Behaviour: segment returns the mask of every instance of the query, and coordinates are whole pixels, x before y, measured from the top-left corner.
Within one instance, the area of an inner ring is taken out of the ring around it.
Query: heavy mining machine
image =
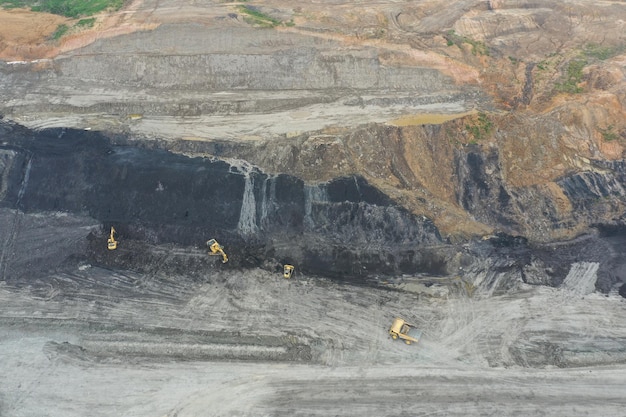
[[[389,330],[389,333],[394,340],[399,338],[404,340],[406,344],[417,343],[421,336],[421,331],[416,329],[415,329],[413,325],[409,324],[404,320],[400,318],[395,318]]]
[[[114,235],[116,232],[116,231],[113,226],[110,230],[110,235],[107,241],[107,246],[108,250],[115,250],[117,247],[118,242],[115,240]]]
[[[287,279],[291,278],[294,272],[295,268],[293,265],[285,264],[283,270],[283,276],[286,280]]]
[[[222,257],[222,263],[224,263],[228,262],[228,258],[224,251],[222,246],[214,239],[210,239],[210,240],[206,242],[206,244],[210,251],[207,253],[210,255],[221,255]]]

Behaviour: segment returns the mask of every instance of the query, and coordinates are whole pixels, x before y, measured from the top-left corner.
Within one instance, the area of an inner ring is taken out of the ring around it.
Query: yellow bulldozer
[[[395,318],[389,330],[389,334],[394,340],[399,338],[405,341],[406,344],[417,343],[421,336],[421,331],[414,328],[414,326],[408,323],[402,318]]]
[[[208,255],[221,255],[222,257],[222,263],[224,263],[228,262],[228,258],[221,245],[214,239],[210,239],[210,240],[206,242],[206,244],[209,249]]]
[[[110,235],[107,241],[107,246],[108,250],[115,250],[117,247],[118,241],[115,240],[114,235],[116,232],[116,231],[113,226],[110,230]]]

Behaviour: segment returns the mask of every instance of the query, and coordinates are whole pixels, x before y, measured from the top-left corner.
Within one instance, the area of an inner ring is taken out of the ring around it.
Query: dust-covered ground
[[[461,280],[436,281],[433,277],[401,277],[374,287],[345,285],[297,273],[291,280],[264,270],[235,270],[210,257],[203,274],[173,276],[112,270],[89,264],[79,254],[88,236],[97,236],[104,246],[106,237],[92,219],[63,214],[42,216],[2,209],[2,258],[12,257],[11,268],[32,271],[29,278],[8,270],[0,286],[0,370],[0,416],[123,416],[432,415],[563,415],[624,416],[623,383],[626,379],[626,301],[615,292],[604,295],[593,293],[594,264],[575,265],[560,288],[518,284],[506,292],[495,293],[487,281],[472,286]],[[424,332],[418,345],[406,345],[387,336],[388,327],[395,316],[402,316]],[[153,252],[162,254],[164,264],[184,264],[205,255],[200,248],[152,247]],[[118,251],[128,250],[122,240]]]
[[[550,263],[544,258],[523,271],[526,281],[511,279],[510,269],[461,271],[456,276],[395,276],[365,285],[349,285],[297,272],[290,281],[265,269],[240,269],[236,248],[225,247],[232,260],[226,264],[206,255],[206,248],[121,240],[115,254],[105,249],[107,235],[100,220],[67,212],[22,212],[19,202],[28,192],[29,161],[15,191],[17,203],[0,209],[0,417],[143,416],[456,416],[626,416],[626,304],[611,279],[604,295],[595,291],[599,271],[610,271],[624,280],[624,242],[616,238],[605,255],[611,260],[570,258],[556,288],[525,283],[548,284]],[[64,19],[40,15],[36,31],[22,22],[35,20],[28,11],[1,13],[0,114],[36,129],[54,126],[115,132],[134,138],[194,141],[256,141],[294,138],[309,132],[335,133],[367,124],[416,125],[441,122],[478,111],[494,111],[499,102],[533,105],[533,70],[536,74],[536,98],[559,77],[569,52],[587,43],[619,47],[623,37],[623,2],[501,2],[497,1],[427,2],[372,1],[355,3],[326,0],[297,5],[276,0],[253,4],[259,11],[286,23],[274,29],[261,29],[248,22],[238,3],[214,1],[135,0],[111,15],[97,17],[93,30],[73,32],[57,42],[47,38]],[[388,327],[400,315],[424,332],[421,342],[409,346],[388,337]],[[125,258],[133,266],[150,261],[143,272],[108,267],[107,257]],[[608,93],[622,78],[621,69],[602,78]],[[63,163],[58,163],[59,177],[76,182]],[[475,50],[484,41],[492,58]],[[94,245],[102,249],[96,258],[86,255]],[[3,177],[0,189],[2,200],[9,191]],[[511,135],[525,150],[533,147]],[[377,157],[362,163],[375,167]],[[493,98],[481,86],[491,85]]]

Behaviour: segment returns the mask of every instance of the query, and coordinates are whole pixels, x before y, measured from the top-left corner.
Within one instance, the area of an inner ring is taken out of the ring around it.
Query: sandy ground
[[[194,140],[233,140],[242,141],[272,138],[284,135],[288,137],[314,131],[332,128],[353,128],[368,123],[388,123],[396,126],[398,117],[403,115],[404,125],[414,117],[417,123],[425,119],[435,119],[448,120],[465,115],[472,107],[472,103],[461,101],[420,105],[400,105],[385,107],[375,105],[359,106],[345,105],[346,100],[338,100],[337,102],[320,105],[303,106],[293,110],[272,113],[271,118],[264,114],[198,116],[182,117],[131,115],[124,117],[95,115],[45,116],[41,118],[32,115],[16,118],[18,122],[34,129],[61,127],[70,127],[81,129],[111,131],[127,129],[136,137],[147,139],[156,138]]]
[[[43,13],[33,13],[27,10],[21,9],[14,9],[6,10],[0,9],[0,59],[11,61],[29,59],[40,59],[46,55],[51,46],[45,44],[60,24],[67,23],[69,19],[55,15]]]
[[[424,300],[377,290],[320,284],[302,277],[288,283],[280,277],[254,273],[245,275],[230,274],[225,283],[178,288],[178,299],[132,294],[116,300],[83,291],[66,299],[53,288],[43,297],[3,286],[0,324],[3,384],[0,397],[0,414],[9,416],[154,415],[164,416],[353,415],[557,415],[623,415],[623,384],[626,367],[618,365],[561,369],[552,366],[542,369],[530,369],[512,364],[491,368],[485,362],[505,360],[512,348],[525,342],[518,338],[523,328],[550,326],[537,332],[547,342],[580,344],[580,340],[599,338],[625,331],[619,324],[626,305],[618,298],[591,297],[591,301],[567,304],[561,290],[531,289],[522,303],[501,298],[471,300],[455,297],[444,300]],[[410,316],[426,331],[421,344],[410,347],[389,338],[385,332],[395,312]],[[272,359],[267,345],[272,338],[305,340],[312,351],[311,359]],[[257,337],[258,346],[243,348],[237,343],[225,345],[209,332],[203,342],[197,336],[198,329]],[[111,288],[119,280],[115,272],[101,273],[101,284]],[[550,333],[556,322],[563,331],[570,331],[569,341]],[[150,330],[159,328],[175,334],[152,340]],[[235,353],[240,357],[223,359],[219,355]],[[532,317],[541,317],[531,326]]]
[[[36,13],[26,9],[0,9],[0,59],[8,62],[31,61],[54,58],[60,54],[80,48],[92,43],[98,39],[104,39],[141,30],[148,30],[157,27],[159,23],[146,21],[146,18],[133,19],[135,12],[144,2],[140,0],[129,1],[122,10],[112,13],[103,12],[95,17],[96,21],[92,28],[81,28],[75,26],[79,19],[72,19],[57,15],[46,13]],[[61,23],[67,25],[70,29],[66,35],[57,40],[52,39],[52,35]]]
[[[34,364],[10,374],[23,385],[15,401],[4,404],[3,415],[22,416],[80,416],[86,413],[96,416],[273,416],[363,416],[411,415],[482,416],[486,415],[513,416],[536,415],[555,416],[590,415],[623,416],[623,383],[626,372],[623,367],[615,369],[534,371],[468,370],[434,367],[405,367],[371,366],[331,368],[307,365],[286,366],[279,364],[210,363],[188,362],[138,366],[85,365],[49,359],[36,350],[42,346],[42,341],[25,338],[10,345],[21,352],[8,358],[12,363],[26,361]]]

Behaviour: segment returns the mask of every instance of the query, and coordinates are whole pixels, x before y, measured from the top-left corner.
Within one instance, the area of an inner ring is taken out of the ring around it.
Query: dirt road
[[[12,363],[31,363],[9,374],[12,381],[19,381],[20,387],[10,382],[0,410],[6,416],[79,416],[87,413],[97,416],[123,415],[130,416],[328,416],[386,416],[401,415],[424,416],[440,415],[453,416],[481,416],[488,415],[511,416],[535,415],[558,416],[586,415],[623,416],[623,383],[626,373],[624,369],[526,371],[522,370],[460,370],[452,368],[368,366],[332,368],[308,365],[285,366],[281,364],[211,363],[188,362],[152,364],[137,366],[113,365],[89,365],[46,357],[35,348],[41,348],[41,341],[26,338],[9,343],[14,353],[7,358]]]
[[[524,315],[541,314],[543,305],[560,296],[555,289],[552,294],[529,294],[528,301],[536,306],[520,311],[518,303],[508,307],[502,298],[476,301],[456,298],[445,300],[419,300],[387,291],[322,285],[302,278],[288,283],[278,276],[232,275],[223,283],[196,285],[158,282],[158,295],[146,289],[134,293],[122,292],[121,287],[148,287],[147,279],[100,271],[92,278],[110,291],[108,296],[76,277],[58,276],[55,280],[76,286],[73,292],[51,286],[18,290],[2,285],[3,316],[0,322],[2,364],[0,369],[6,377],[0,398],[0,415],[12,416],[151,415],[177,416],[376,415],[544,415],[559,416],[587,414],[613,416],[623,415],[623,385],[626,369],[621,365],[561,369],[554,367],[530,369],[508,362],[505,367],[489,368],[485,362],[501,360],[524,340],[518,339],[519,329],[512,325]],[[590,302],[602,316],[591,315],[580,305],[560,307],[574,315],[570,319],[551,312],[537,322],[561,322],[563,329],[584,333],[565,338],[545,333],[544,342],[571,349],[581,348],[583,340],[606,341],[606,327],[595,327],[605,321],[617,326],[625,303],[602,297]],[[426,330],[422,344],[409,346],[388,339],[385,330],[393,311],[409,314]],[[433,310],[435,305],[445,313],[438,315]]]

